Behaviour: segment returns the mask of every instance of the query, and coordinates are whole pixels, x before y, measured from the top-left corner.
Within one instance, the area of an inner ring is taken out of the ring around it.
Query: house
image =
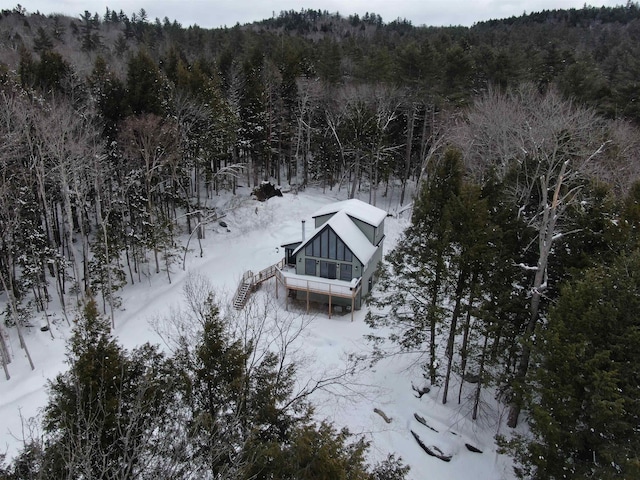
[[[330,316],[333,306],[349,307],[352,311],[361,307],[362,297],[371,290],[376,269],[382,259],[385,211],[356,199],[352,199],[327,205],[316,212],[313,216],[315,230],[306,236],[304,220],[302,224],[302,240],[282,245],[285,252],[284,264],[276,273],[277,283],[285,287],[288,296],[307,300],[307,309],[310,301],[328,303]]]

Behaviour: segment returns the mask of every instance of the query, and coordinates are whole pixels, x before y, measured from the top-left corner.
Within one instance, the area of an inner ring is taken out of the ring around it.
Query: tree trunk
[[[441,278],[442,275],[440,262],[439,261],[435,271],[434,283],[432,287],[431,296],[430,313],[429,311],[430,335],[429,348],[430,356],[429,373],[431,385],[435,385],[437,377],[436,360],[436,336],[438,315],[436,313],[438,306],[438,302]]]
[[[64,235],[67,245],[67,249],[76,281],[81,302],[84,303],[85,297],[84,279],[81,276],[81,269],[79,263],[78,255],[73,238],[73,213],[71,203],[71,195],[65,166],[61,165],[60,175],[61,187],[61,191],[63,203],[63,217]]]
[[[447,363],[447,367],[443,392],[443,398],[442,403],[446,405],[454,354],[454,348],[457,324],[461,309],[461,304],[465,283],[466,273],[464,269],[461,269],[458,276],[455,297],[455,303],[452,315],[446,353],[448,359]]]
[[[429,135],[428,137],[429,130],[428,126],[429,124],[427,107],[425,106],[424,116],[423,120],[421,140],[420,147],[420,163],[421,161],[420,170],[417,180],[418,185],[420,184],[425,173],[427,168],[428,158],[430,156],[429,141]],[[433,126],[434,120],[432,115],[431,122],[431,131],[433,131]]]
[[[129,252],[129,246],[125,244],[125,256],[129,273],[130,274],[131,284],[134,285],[135,283],[132,269],[131,264]]]
[[[373,175],[373,187],[372,185],[373,193],[373,201],[371,204],[376,207],[377,203],[378,181],[379,163],[380,155],[379,151],[376,155],[375,165]]]
[[[369,164],[369,173],[368,171],[370,184],[369,193],[369,203],[370,205],[374,205],[374,184],[373,175],[374,169],[373,162],[368,162]]]
[[[514,398],[509,411],[507,425],[512,428],[517,427],[518,419],[522,407],[524,382],[528,371],[531,351],[531,346],[530,342],[538,320],[541,295],[539,288],[542,286],[543,270],[539,269],[536,273],[530,306],[530,318],[523,338],[524,342],[521,356],[518,365],[514,379]],[[538,263],[540,266],[543,259],[541,258]],[[546,255],[543,263],[546,263]]]
[[[514,380],[514,396],[508,416],[507,425],[512,428],[516,427],[522,406],[523,398],[522,391],[528,370],[531,351],[531,341],[539,316],[540,303],[543,291],[546,287],[547,270],[548,260],[553,244],[558,213],[560,191],[563,184],[564,177],[569,161],[565,161],[562,166],[557,179],[551,204],[548,203],[549,177],[544,175],[539,178],[544,208],[543,215],[538,235],[539,254],[537,264],[537,268],[532,289],[532,294],[530,306],[530,317],[523,340],[523,349]]]
[[[349,200],[355,198],[355,194],[360,174],[359,166],[360,168],[360,152],[356,152],[356,158],[354,166],[352,184],[349,196]]]
[[[0,324],[0,357],[5,375],[6,380],[10,380],[11,376],[7,365],[11,362],[11,359],[8,348],[5,338],[5,334],[2,326]]]
[[[474,272],[470,285],[469,298],[463,334],[463,340],[460,353],[461,357],[461,375],[462,379],[460,383],[458,398],[458,404],[461,404],[461,396],[465,378],[468,354],[468,349],[471,320],[471,314],[475,297],[477,274]]]
[[[474,402],[472,415],[472,419],[476,420],[478,416],[478,412],[480,400],[481,389],[483,381],[486,353],[488,341],[488,335],[485,334],[479,367],[478,377],[478,381],[476,385],[476,389],[474,397]]]
[[[7,294],[11,311],[17,330],[21,348],[24,349],[26,355],[32,371],[35,367],[23,335],[17,305],[16,299],[14,295],[13,282],[11,278],[7,281],[0,271],[0,280],[4,289]]]
[[[410,112],[408,116],[407,134],[406,138],[405,161],[405,166],[402,178],[402,187],[400,199],[400,206],[403,206],[406,192],[406,188],[410,172],[411,159],[413,135],[416,109],[415,104],[411,103]]]
[[[312,133],[311,128],[312,115],[309,112],[309,116],[306,124],[307,130],[305,138],[304,167],[304,178],[303,185],[307,187],[309,180],[309,170],[311,142],[311,137]]]
[[[38,187],[38,194],[44,214],[43,219],[49,246],[56,247],[56,242],[53,227],[53,214],[47,200],[45,181],[45,168],[42,162],[32,156],[32,164],[36,173],[35,177]],[[65,292],[61,277],[62,277],[57,261],[54,259],[50,264],[54,274],[56,289],[64,316],[68,325],[70,322],[66,311],[65,298]]]
[[[170,284],[172,283],[170,274],[171,258],[169,254],[168,248],[165,246],[164,250],[164,254],[165,266],[169,283]]]
[[[47,300],[48,299],[44,298],[41,303],[43,311],[47,325],[48,330],[52,339],[54,339],[55,338],[53,334],[52,328],[47,309]]]

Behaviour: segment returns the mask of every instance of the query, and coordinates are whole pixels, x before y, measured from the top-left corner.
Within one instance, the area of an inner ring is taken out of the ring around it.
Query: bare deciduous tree
[[[517,423],[522,401],[521,386],[528,370],[532,335],[540,316],[541,301],[548,284],[548,265],[555,240],[568,233],[564,220],[568,209],[577,205],[583,200],[582,189],[585,179],[597,167],[596,159],[604,152],[607,141],[604,123],[593,111],[575,106],[563,99],[553,89],[542,95],[530,84],[504,94],[491,90],[474,104],[465,121],[456,131],[455,138],[464,150],[468,168],[480,181],[492,174],[503,180],[509,175],[515,175],[512,196],[520,216],[536,233],[535,245],[536,265],[526,265],[521,262],[523,268],[534,272],[530,293],[529,320],[524,334],[522,351],[515,376],[515,391],[507,425],[514,427]]]
[[[98,131],[92,126],[87,112],[78,111],[65,99],[55,99],[37,115],[35,124],[39,139],[38,150],[41,161],[48,161],[52,173],[58,185],[62,200],[63,237],[78,289],[80,299],[84,301],[88,279],[86,273],[87,258],[89,249],[88,238],[84,231],[83,201],[87,198],[88,192],[93,186],[93,180],[89,180],[92,162],[88,162],[95,153],[94,148],[99,143],[96,139]],[[77,250],[74,234],[74,203],[78,218],[77,225],[80,235],[82,255]],[[81,266],[81,256],[85,266]]]
[[[22,161],[24,153],[24,147],[20,134],[24,117],[16,114],[21,110],[21,105],[13,95],[8,95],[3,92],[0,98],[0,136],[1,144],[0,151],[3,159],[0,165],[0,227],[2,234],[0,241],[0,284],[7,297],[10,314],[17,330],[20,346],[25,352],[32,370],[35,368],[28,349],[22,330],[22,320],[19,315],[17,292],[17,277],[15,257],[18,253],[16,243],[22,233],[18,208],[16,208],[16,199],[20,198],[18,193],[24,184],[23,178],[25,174]],[[0,326],[0,354],[6,379],[10,378],[8,364],[11,360],[10,352],[6,343],[4,330]]]
[[[149,216],[151,244],[154,254],[156,273],[160,273],[160,264],[159,260],[160,246],[158,235],[160,216],[158,209],[163,193],[169,188],[166,184],[169,180],[163,169],[172,169],[172,164],[175,163],[178,138],[176,126],[173,122],[152,114],[144,114],[140,116],[127,118],[123,123],[120,136],[121,147],[128,158],[133,173],[138,171],[144,183],[144,191],[146,200],[147,214]]]
[[[309,178],[310,145],[313,128],[313,123],[314,113],[318,106],[322,90],[322,85],[316,80],[298,79],[298,95],[295,113],[296,121],[296,130],[292,141],[295,142],[295,152],[288,168],[287,177],[290,184],[293,178],[297,179],[295,183],[300,183],[300,171],[303,175],[302,182],[302,186],[307,185]]]

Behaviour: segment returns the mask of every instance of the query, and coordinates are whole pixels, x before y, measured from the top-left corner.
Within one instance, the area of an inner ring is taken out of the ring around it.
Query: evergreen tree
[[[640,381],[640,325],[637,314],[640,303],[640,253],[635,252],[621,257],[610,266],[597,267],[584,274],[581,278],[563,288],[559,301],[550,311],[548,324],[540,327],[537,333],[540,339],[536,353],[537,368],[531,376],[533,389],[530,399],[530,424],[535,437],[521,461],[537,478],[612,478],[638,478],[640,470],[638,426],[640,422],[640,403],[637,392]]]
[[[263,479],[274,478],[295,480],[325,480],[342,479],[367,480],[371,478],[369,472],[363,467],[364,461],[364,455],[368,444],[362,440],[350,444],[350,433],[346,430],[338,431],[328,423],[322,423],[318,426],[311,424],[304,425],[294,430],[288,443],[282,450],[276,453],[275,462],[271,461],[270,469],[266,471],[256,470],[257,478]],[[404,474],[399,476],[404,479]]]
[[[432,384],[437,384],[437,345],[439,329],[445,317],[445,311],[443,307],[444,293],[450,274],[447,260],[453,252],[452,247],[451,202],[459,194],[462,183],[461,158],[459,151],[449,150],[428,180],[424,184],[414,206],[411,224],[397,248],[386,257],[388,266],[381,271],[379,285],[370,301],[381,312],[368,312],[367,321],[373,327],[384,325],[393,326],[395,331],[391,338],[403,350],[423,349],[428,344],[427,376]]]
[[[88,83],[97,101],[97,107],[104,123],[105,134],[112,140],[116,137],[118,123],[129,113],[127,101],[126,91],[124,83],[111,72],[106,61],[102,56],[98,56],[95,61],[93,70],[91,74],[88,78]]]
[[[142,49],[136,55],[132,56],[128,63],[127,74],[127,99],[132,113],[138,115],[144,113],[149,113],[159,115],[163,114],[164,86],[160,73],[156,64],[149,54]]]
[[[255,47],[243,64],[242,69],[243,84],[239,94],[239,113],[240,121],[238,131],[238,144],[241,154],[245,157],[245,161],[250,164],[253,175],[253,184],[257,185],[260,173],[267,174],[264,168],[266,164],[268,144],[268,127],[267,106],[265,102],[267,96],[264,81],[264,55],[261,49]]]
[[[50,38],[48,34],[43,27],[38,27],[37,36],[34,40],[34,51],[39,52],[45,51],[50,49],[53,47],[53,43]]]
[[[247,353],[243,351],[241,344],[227,337],[217,306],[210,304],[205,314],[201,341],[197,347],[192,362],[193,378],[187,385],[187,398],[192,410],[192,418],[189,430],[194,444],[198,446],[195,454],[206,462],[207,470],[216,476],[234,472],[240,467],[237,452],[242,448],[243,440],[240,436],[240,419],[237,415],[242,392],[244,367],[247,359]]]
[[[93,15],[88,11],[86,10],[81,16],[82,23],[81,26],[82,46],[82,50],[89,52],[98,48],[101,44],[101,38],[99,33],[100,23],[100,19],[97,14]]]
[[[183,338],[177,356],[188,419],[186,423],[191,455],[191,473],[204,477],[246,479],[333,479],[338,478],[377,479],[381,471],[389,472],[390,478],[403,479],[408,471],[399,461],[391,458],[371,470],[363,459],[368,444],[361,439],[354,440],[347,430],[338,431],[329,423],[315,424],[311,418],[312,411],[305,394],[294,394],[295,365],[289,362],[284,351],[262,351],[260,331],[238,331],[237,320],[222,317],[216,304],[210,296],[197,310],[194,320],[202,323],[203,332],[196,346],[192,347]]]
[[[628,248],[626,235],[621,220],[620,207],[615,199],[609,186],[596,180],[583,187],[585,199],[578,205],[568,211],[567,219],[568,229],[571,228],[571,234],[565,235],[558,239],[555,257],[551,259],[549,267],[551,277],[559,279],[554,285],[550,285],[547,295],[553,298],[557,297],[561,283],[579,277],[583,271],[598,265],[605,265],[613,262],[618,255]]]
[[[169,413],[172,403],[172,388],[171,369],[162,355],[153,347],[145,345],[128,355],[109,335],[109,323],[98,314],[96,302],[89,300],[77,322],[70,343],[68,355],[69,371],[58,376],[50,385],[50,398],[44,414],[45,450],[39,472],[47,478],[135,478],[143,471],[153,472],[158,456],[172,455],[167,449],[173,437],[167,432],[173,428]]]
[[[33,71],[35,85],[41,89],[45,93],[53,93],[62,92],[64,88],[63,82],[68,77],[71,72],[71,68],[59,53],[50,50],[46,50],[40,53],[40,61],[34,64]]]
[[[108,455],[104,464],[101,454],[117,444],[120,436],[116,426],[119,407],[118,400],[125,361],[125,354],[110,336],[108,323],[100,317],[95,301],[89,300],[82,315],[78,320],[69,345],[68,360],[71,368],[68,373],[59,375],[50,385],[50,401],[45,411],[44,431],[52,438],[44,468],[53,476],[60,478],[82,474],[77,469],[82,469],[93,479],[105,466],[114,468],[118,456]],[[98,438],[88,438],[84,432],[92,432]]]
[[[449,315],[449,330],[446,349],[447,365],[443,393],[443,403],[447,402],[448,392],[453,365],[456,354],[456,338],[460,329],[459,324],[464,320],[464,338],[460,353],[463,362],[461,375],[464,380],[468,357],[468,349],[473,306],[483,290],[481,285],[486,279],[486,272],[491,266],[496,255],[496,249],[500,247],[499,228],[491,222],[487,198],[481,198],[481,189],[475,185],[466,183],[461,186],[459,194],[454,197],[447,208],[451,224],[451,242],[454,253],[447,261],[451,272],[450,278],[447,279],[450,302],[453,306]]]
[[[241,478],[270,478],[268,473],[284,466],[288,462],[283,458],[285,446],[290,442],[299,422],[309,423],[309,409],[305,402],[291,399],[295,372],[293,365],[283,366],[275,353],[269,352],[255,356],[256,339],[235,339],[226,320],[221,317],[217,306],[210,298],[202,308],[203,330],[201,340],[193,352],[186,348],[180,353],[186,367],[185,399],[190,407],[189,435],[191,443],[197,446],[194,452],[194,462],[213,475],[229,475]]]

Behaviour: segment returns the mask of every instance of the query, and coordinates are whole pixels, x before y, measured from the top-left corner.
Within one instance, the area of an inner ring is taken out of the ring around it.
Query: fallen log
[[[391,423],[392,419],[393,418],[390,418],[381,410],[375,407],[373,411],[379,415],[384,419],[387,424]]]
[[[421,416],[416,413],[414,413],[414,416],[416,420],[424,426],[428,428],[437,433],[439,431],[429,425],[427,423],[425,419]]]
[[[468,443],[465,443],[466,448],[470,451],[476,453],[484,453],[480,449]]]
[[[438,447],[434,446],[427,446],[413,430],[410,430],[415,439],[421,448],[429,455],[437,458],[443,461],[448,462],[451,460],[452,456],[450,455],[445,455]]]

